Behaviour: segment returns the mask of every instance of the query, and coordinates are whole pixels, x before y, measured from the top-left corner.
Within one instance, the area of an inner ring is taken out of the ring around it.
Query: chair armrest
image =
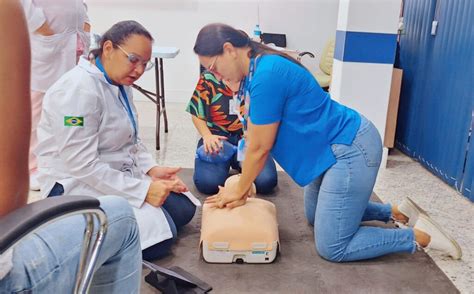
[[[0,219],[0,254],[4,253],[13,243],[25,236],[31,231],[56,218],[78,211],[88,209],[100,209],[100,203],[98,199],[87,196],[75,196],[71,197],[55,197],[49,198],[28,204],[8,214]]]

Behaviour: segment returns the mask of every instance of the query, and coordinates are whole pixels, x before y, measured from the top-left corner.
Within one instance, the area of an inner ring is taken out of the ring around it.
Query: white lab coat
[[[35,91],[44,92],[65,73],[71,69],[76,65],[76,55],[77,37],[79,36],[87,48],[90,43],[89,34],[83,31],[84,23],[89,23],[85,5],[83,0],[21,0],[24,9],[30,35],[31,55],[32,59],[31,66],[31,90]],[[50,36],[44,36],[33,33],[47,21],[54,34]]]
[[[135,144],[133,138],[133,127],[125,109],[119,99],[119,88],[107,82],[102,72],[88,60],[81,58],[77,66],[60,78],[46,93],[43,104],[43,109],[38,129],[38,146],[36,150],[39,166],[39,180],[43,197],[47,196],[56,182],[62,183],[66,195],[84,195],[91,196],[116,195],[126,198],[134,209],[139,227],[142,250],[173,236],[162,209],[154,207],[144,202],[151,180],[146,174],[151,168],[157,165],[140,140]],[[73,116],[82,118],[84,126],[66,126],[65,116]],[[131,104],[136,122],[138,123],[135,107],[132,102],[132,91],[130,87],[125,87]]]

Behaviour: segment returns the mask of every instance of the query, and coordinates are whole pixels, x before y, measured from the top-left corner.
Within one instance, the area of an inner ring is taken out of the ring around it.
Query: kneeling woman
[[[146,70],[153,66],[150,62],[153,40],[149,32],[136,21],[124,21],[116,24],[103,35],[99,48],[92,52],[90,60],[82,57],[77,66],[62,77],[47,91],[44,100],[42,117],[38,129],[39,144],[36,152],[38,156],[41,188],[43,196],[74,195],[88,195],[92,196],[115,195],[124,197],[134,209],[140,232],[141,245],[144,259],[155,259],[167,254],[179,228],[191,220],[195,212],[195,206],[181,193],[187,191],[187,187],[176,175],[180,168],[159,168],[138,137],[138,123],[136,110],[132,102],[132,91],[130,87]]]
[[[192,120],[194,125],[202,137],[198,143],[197,148],[203,147],[207,154],[216,154],[224,142],[228,142],[237,148],[238,142],[243,137],[244,129],[241,119],[244,115],[244,101],[238,101],[233,97],[233,93],[239,89],[239,83],[225,82],[216,74],[209,71],[204,71],[201,75],[198,83],[194,91],[186,110],[192,115]],[[241,166],[236,154],[225,160],[218,162],[210,162],[203,160],[196,156],[195,161],[195,167],[193,179],[196,187],[201,193],[210,194],[214,194],[218,192],[218,186],[223,186],[229,175],[229,171],[230,167],[241,172]],[[254,181],[258,194],[268,194],[272,192],[277,184],[277,173],[275,164],[273,158],[269,155],[262,170]]]

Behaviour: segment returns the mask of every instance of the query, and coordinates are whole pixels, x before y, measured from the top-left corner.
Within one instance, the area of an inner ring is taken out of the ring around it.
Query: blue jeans
[[[337,162],[322,175],[304,188],[304,196],[305,214],[310,224],[314,226],[316,249],[323,258],[335,262],[342,262],[368,259],[395,252],[414,252],[416,248],[413,229],[389,229],[377,227],[361,226],[361,221],[375,220],[388,221],[391,215],[391,204],[382,204],[369,201],[381,161],[382,145],[379,133],[373,124],[362,116],[360,128],[351,146],[336,144],[331,146]]]
[[[21,242],[15,247],[13,255],[13,267],[6,277],[0,281],[0,293],[14,293],[24,291],[30,293],[72,293],[74,286],[82,243],[85,224],[83,217],[79,215],[60,220],[38,231]],[[138,293],[140,288],[141,272],[141,255],[138,228],[133,211],[126,201],[118,197],[107,196],[99,198],[102,207],[108,218],[109,227],[97,260],[97,269],[90,288],[90,293]]]
[[[196,207],[186,196],[171,192],[162,207],[162,209],[169,224],[173,237],[172,239],[168,239],[143,250],[142,253],[143,259],[151,261],[157,259],[167,256],[171,252],[171,247],[176,240],[179,229],[191,221],[196,211]]]
[[[195,166],[193,178],[195,186],[201,193],[208,194],[214,194],[218,192],[218,185],[223,186],[229,175],[230,166],[231,168],[241,171],[240,164],[237,160],[237,155],[234,155],[231,159],[226,162],[218,163],[211,163],[195,158]],[[278,181],[275,163],[272,156],[269,155],[262,170],[255,180],[256,189],[258,194],[270,194],[276,186]],[[237,140],[230,137],[228,141],[237,146]],[[199,140],[197,147],[198,148],[203,144],[202,139]]]
[[[143,250],[142,255],[143,259],[148,260],[153,260],[161,258],[169,254],[171,247],[176,239],[178,230],[183,226],[190,222],[195,213],[196,207],[187,197],[171,192],[162,207],[162,209],[170,227],[173,237],[172,239],[168,239],[163,241]],[[64,189],[62,185],[58,183],[56,183],[49,194],[48,197],[60,196],[64,194]]]

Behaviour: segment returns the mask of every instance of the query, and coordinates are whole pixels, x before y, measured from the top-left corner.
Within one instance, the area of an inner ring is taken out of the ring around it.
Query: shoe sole
[[[424,213],[422,214],[428,215],[428,213],[418,205],[409,197],[407,197],[408,203],[414,206],[416,210],[418,210],[420,213]]]
[[[461,259],[462,255],[462,250],[458,243],[448,234],[446,233],[442,227],[429,216],[428,215],[424,213],[424,216],[426,220],[427,221],[432,225],[438,229],[442,234],[445,237],[454,245],[458,254],[458,257],[452,256],[451,257],[456,260]]]

